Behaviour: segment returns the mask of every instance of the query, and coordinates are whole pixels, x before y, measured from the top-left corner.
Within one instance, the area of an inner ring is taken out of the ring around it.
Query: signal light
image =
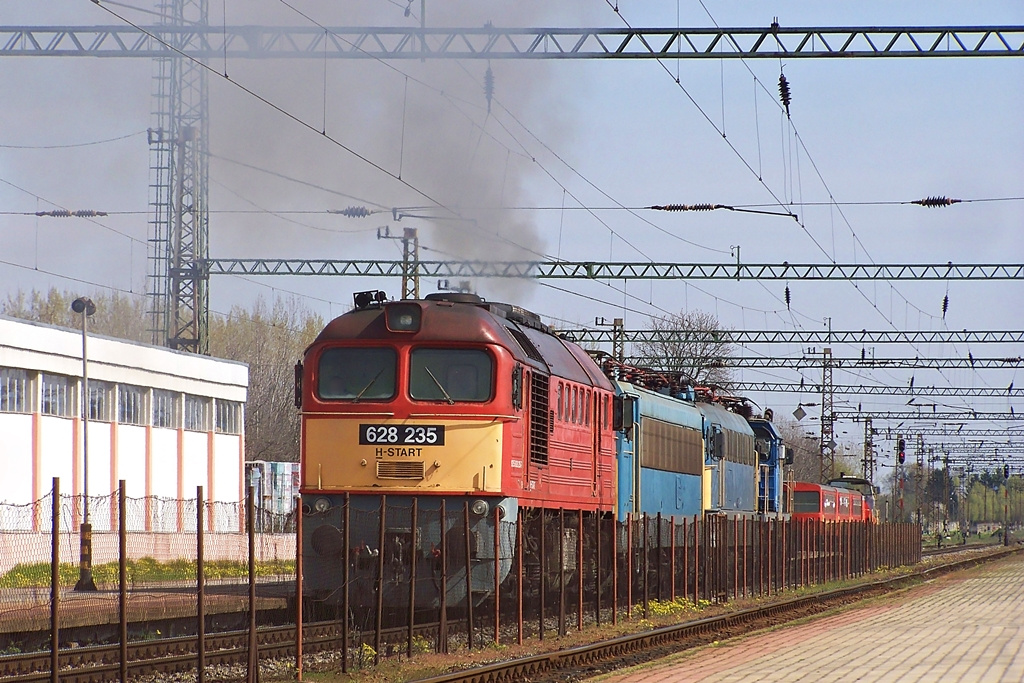
[[[897,444],[897,450],[898,460],[899,464],[904,464],[906,457],[905,451],[906,447],[906,443],[904,439],[900,438]]]
[[[1004,464],[1003,469],[1003,473],[1004,479],[1008,479],[1010,475],[1010,469],[1008,464]]]

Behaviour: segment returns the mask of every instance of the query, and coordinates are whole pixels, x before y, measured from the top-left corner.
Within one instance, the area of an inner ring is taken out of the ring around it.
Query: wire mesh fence
[[[284,609],[289,590],[294,593],[296,547],[293,521],[281,520],[279,527],[293,526],[287,533],[258,533],[250,555],[245,504],[203,501],[198,498],[179,500],[159,498],[124,498],[123,507],[118,495],[88,497],[50,494],[30,505],[0,505],[0,632],[0,652],[46,645],[39,636],[23,635],[48,632],[54,616],[65,631],[68,645],[99,641],[111,635],[102,627],[119,624],[123,565],[127,620],[154,624],[150,637],[163,636],[159,624],[197,616],[198,548],[203,543],[203,585],[209,595],[205,609],[211,614],[245,612],[251,560],[255,581],[262,586],[261,607],[277,606]]]
[[[112,637],[102,626],[126,622],[150,624],[154,632],[134,633],[135,638],[160,637],[160,628],[199,631],[173,623],[206,623],[209,615],[235,615],[234,628],[256,630],[267,622],[256,616],[277,609],[275,620],[331,623],[334,635],[317,646],[336,649],[343,671],[394,656],[542,639],[599,624],[664,615],[684,619],[711,603],[776,594],[809,585],[849,579],[885,567],[913,564],[920,559],[921,533],[919,525],[706,516],[683,518],[641,515],[618,521],[608,514],[574,510],[519,509],[514,516],[499,508],[472,509],[468,499],[391,498],[384,496],[342,497],[337,505],[266,525],[246,522],[257,518],[254,506],[205,502],[200,488],[192,500],[89,498],[88,529],[83,498],[59,495],[57,491],[29,506],[0,506],[0,611],[3,615],[0,648],[47,649],[58,624],[61,648]],[[96,590],[82,588],[85,556]],[[12,633],[44,634],[16,643]],[[257,528],[289,528],[287,533],[260,532]],[[113,524],[105,523],[113,504]],[[302,578],[295,573],[301,559]]]

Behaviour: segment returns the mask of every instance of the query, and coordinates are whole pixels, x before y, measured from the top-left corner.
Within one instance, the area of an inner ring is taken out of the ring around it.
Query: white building
[[[247,365],[89,334],[87,347],[89,399],[88,421],[82,420],[82,332],[0,317],[0,505],[28,505],[50,494],[53,477],[60,477],[61,496],[85,494],[85,469],[87,460],[89,499],[116,494],[119,480],[125,480],[128,498],[146,499],[145,512],[128,520],[128,527],[143,531],[178,531],[189,525],[176,501],[196,498],[197,486],[203,486],[205,500],[236,504],[243,498],[244,427],[243,412],[248,383]],[[91,507],[90,522],[97,532],[116,528],[116,506]],[[49,526],[46,510],[16,525]]]

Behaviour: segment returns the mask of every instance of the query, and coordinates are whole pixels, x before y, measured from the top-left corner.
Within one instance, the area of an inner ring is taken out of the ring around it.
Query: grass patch
[[[196,561],[182,559],[160,562],[152,558],[146,557],[126,562],[129,583],[148,583],[182,581],[194,581],[196,576]],[[0,577],[0,588],[42,588],[50,586],[51,568],[47,563],[18,564]],[[248,563],[226,560],[204,562],[204,572],[207,579],[243,578],[248,575]],[[256,563],[256,576],[286,575],[295,573],[295,560],[270,560]],[[119,563],[111,562],[92,566],[93,579],[99,584],[118,584]],[[79,564],[61,563],[59,567],[59,584],[63,587],[73,587],[79,578]]]

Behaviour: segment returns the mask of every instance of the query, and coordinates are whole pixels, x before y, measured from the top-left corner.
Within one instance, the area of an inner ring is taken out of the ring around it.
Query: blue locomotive
[[[770,409],[763,416],[753,417],[748,402],[736,397],[722,397],[707,389],[665,386],[664,382],[644,382],[643,375],[634,373],[628,377],[634,381],[615,380],[619,421],[616,439],[618,473],[617,518],[623,521],[628,514],[686,517],[705,514],[746,515],[758,513],[768,515],[781,513],[782,467],[785,461],[785,448],[781,437],[772,423]]]

